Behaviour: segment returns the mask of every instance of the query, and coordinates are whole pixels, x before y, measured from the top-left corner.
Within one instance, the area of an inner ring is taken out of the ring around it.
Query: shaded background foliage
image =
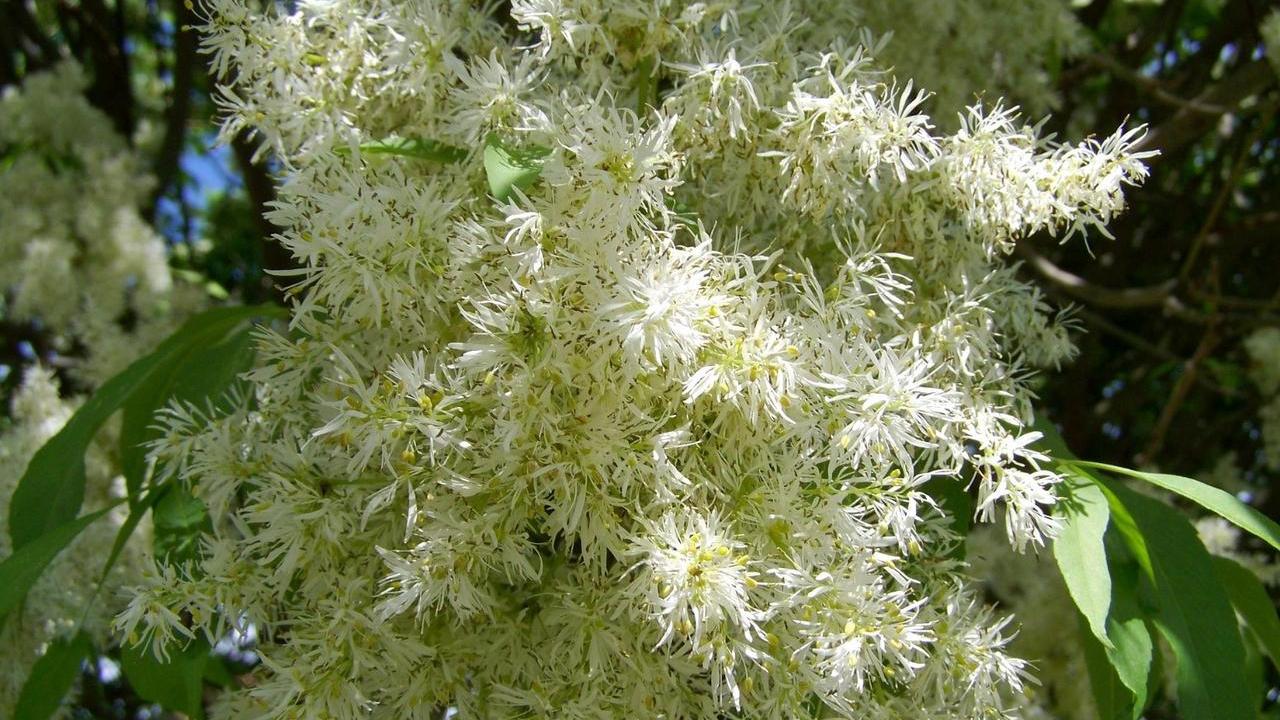
[[[1261,0],[1167,0],[1155,3],[1093,0],[1074,10],[1091,38],[1084,53],[1050,63],[1058,98],[1048,126],[1066,139],[1131,120],[1150,125],[1145,148],[1159,150],[1148,184],[1130,195],[1130,210],[1111,226],[1115,239],[1093,238],[1088,246],[1032,236],[1018,245],[1023,274],[1038,279],[1058,302],[1078,305],[1078,360],[1044,377],[1042,411],[1057,424],[1078,456],[1124,465],[1156,465],[1168,471],[1199,477],[1226,457],[1250,485],[1267,515],[1280,518],[1280,493],[1270,492],[1276,477],[1263,456],[1258,414],[1263,399],[1248,379],[1243,339],[1263,326],[1280,326],[1280,96],[1276,68],[1261,54],[1260,24],[1280,3]],[[242,134],[225,147],[215,147],[215,115],[208,69],[193,32],[194,7],[179,0],[6,0],[0,4],[0,86],[12,85],[69,57],[81,62],[92,81],[87,98],[149,156],[157,185],[146,214],[174,248],[175,265],[209,279],[215,292],[237,292],[246,304],[281,297],[283,291],[266,269],[288,269],[293,261],[272,238],[274,229],[265,214],[273,198],[270,157],[255,160],[252,139]],[[25,367],[38,361],[57,368],[60,359],[37,322],[6,322],[0,329],[0,399],[5,406]],[[125,717],[139,704],[127,687],[86,677],[83,713],[101,717]],[[74,380],[63,377],[63,387],[74,392]]]

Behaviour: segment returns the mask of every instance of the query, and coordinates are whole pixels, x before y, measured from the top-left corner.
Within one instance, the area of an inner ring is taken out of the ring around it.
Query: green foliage
[[[33,665],[29,678],[20,695],[14,713],[14,720],[45,720],[56,712],[80,671],[83,661],[91,655],[93,649],[89,637],[82,632],[68,639],[61,638],[51,643],[44,655]]]
[[[533,184],[541,173],[543,160],[551,153],[551,149],[539,146],[516,148],[506,145],[495,135],[489,135],[484,150],[484,165],[491,194],[498,200],[506,200],[516,188],[524,190]]]
[[[154,510],[156,556],[167,563],[194,559],[200,534],[209,525],[203,505],[183,488],[170,483],[154,486],[143,496],[146,466],[146,442],[153,436],[152,425],[157,411],[170,401],[211,404],[221,399],[240,373],[252,366],[254,351],[249,320],[280,315],[281,309],[272,306],[218,308],[195,316],[156,349],[107,382],[70,418],[65,427],[37,452],[13,494],[10,521],[16,551],[0,565],[0,618],[16,607],[52,560],[83,530],[115,505],[76,518],[85,491],[84,454],[97,431],[115,411],[124,408],[120,445],[131,511],[120,529],[98,580],[99,588],[146,512]],[[209,645],[202,641],[192,643],[165,664],[131,649],[125,651],[125,671],[137,692],[145,698],[194,717],[202,717],[201,692]],[[23,688],[30,714],[18,717],[47,717],[57,706],[87,650],[77,641],[51,649]]]
[[[1228,493],[1190,478],[1169,474],[1144,472],[1101,463],[1079,462],[1080,465],[1140,479],[1191,500],[1268,543],[1275,549],[1280,550],[1280,526],[1273,521]]]
[[[1107,572],[1098,572],[1108,564],[1103,541],[1109,519],[1106,499],[1098,486],[1085,478],[1075,476],[1068,479],[1066,486],[1068,493],[1060,502],[1062,529],[1053,546],[1055,560],[1069,592],[1096,639],[1105,647],[1112,647],[1106,631],[1106,623],[1112,595],[1111,578]]]
[[[1245,665],[1245,653],[1231,605],[1222,588],[1204,580],[1214,576],[1213,562],[1189,521],[1176,510],[1159,501],[1112,483],[1112,497],[1121,502],[1134,519],[1151,560],[1151,570],[1140,578],[1139,589],[1155,605],[1151,620],[1172,648],[1177,659],[1176,677],[1180,711],[1189,720],[1243,720],[1254,717],[1253,701],[1241,670]]]
[[[1054,545],[1055,559],[1080,616],[1081,639],[1099,716],[1105,720],[1138,720],[1151,697],[1158,653],[1154,652],[1152,628],[1160,632],[1175,653],[1179,712],[1188,720],[1224,720],[1256,717],[1261,686],[1256,673],[1247,672],[1254,640],[1272,661],[1280,650],[1280,617],[1257,577],[1238,563],[1209,555],[1188,519],[1175,508],[1090,472],[1095,469],[1141,480],[1190,499],[1275,546],[1280,536],[1280,526],[1227,493],[1189,478],[1076,460],[1051,426],[1038,425],[1067,482],[1058,514],[1064,526]],[[1240,616],[1252,634],[1243,637],[1235,614]]]
[[[201,638],[196,638],[179,651],[171,652],[167,660],[161,661],[149,652],[145,646],[123,647],[121,654],[121,667],[130,684],[139,695],[150,702],[157,703],[170,710],[181,712],[192,718],[203,718],[203,681],[207,665],[212,660],[208,643]]]
[[[0,564],[0,619],[5,618],[23,599],[45,569],[61,551],[67,547],[84,529],[110,511],[109,507],[69,521],[52,529],[19,548]]]
[[[203,503],[178,484],[168,488],[156,505],[153,513],[155,553],[158,560],[168,563],[180,565],[198,558],[200,534],[209,528],[210,521]]]
[[[1216,578],[1225,589],[1236,611],[1258,641],[1261,650],[1276,668],[1280,670],[1280,620],[1277,616],[1276,609],[1262,584],[1252,572],[1234,560],[1216,556],[1213,560]]]
[[[1129,709],[1124,717],[1134,720],[1140,716],[1148,701],[1152,688],[1153,663],[1158,657],[1154,651],[1154,644],[1148,622],[1138,602],[1139,569],[1114,532],[1109,537],[1107,562],[1093,571],[1111,576],[1112,594],[1109,613],[1106,619],[1106,634],[1112,645],[1103,649],[1105,657],[1120,682],[1128,692],[1125,707]]]
[[[146,466],[146,444],[157,435],[153,427],[155,414],[171,400],[201,405],[218,401],[239,374],[252,366],[254,351],[250,327],[246,324],[253,318],[279,315],[282,311],[272,306],[216,308],[193,317],[151,354],[134,363],[125,373],[141,366],[146,367],[139,383],[133,386],[122,404],[124,412],[120,435],[120,452],[131,502],[136,502],[145,478]]]
[[[119,408],[127,409],[121,431],[121,451],[131,503],[138,499],[145,467],[145,448],[140,446],[148,437],[153,412],[175,392],[180,397],[198,397],[200,392],[210,393],[217,383],[228,379],[231,369],[243,360],[243,342],[227,342],[233,331],[251,318],[279,314],[278,308],[258,306],[211,309],[194,317],[155,350],[103,384],[69,420],[60,431],[35,453],[13,494],[9,512],[10,534],[16,550],[76,517],[84,498],[85,480],[84,454],[99,429]],[[216,359],[235,356],[235,361],[220,362]]]
[[[443,163],[454,163],[464,161],[468,156],[467,150],[429,139],[394,136],[358,145],[361,155],[391,155],[407,157]],[[341,146],[335,149],[340,154],[349,154],[351,149]]]
[[[962,539],[967,537],[972,527],[972,521],[975,509],[973,499],[962,484],[951,478],[935,478],[924,484],[922,488],[937,504],[950,520],[952,530]],[[966,545],[963,541],[958,543],[951,555],[957,559],[963,559],[966,549]]]

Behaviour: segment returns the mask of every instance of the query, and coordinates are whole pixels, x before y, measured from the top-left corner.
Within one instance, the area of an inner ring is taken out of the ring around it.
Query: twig
[[[1102,53],[1091,53],[1083,56],[1083,61],[1099,69],[1107,70],[1128,83],[1144,90],[1154,98],[1166,104],[1206,114],[1219,115],[1229,112],[1231,108],[1218,105],[1205,103],[1195,99],[1187,99],[1170,92],[1157,79],[1142,74],[1109,55]]]
[[[175,9],[173,85],[165,115],[165,129],[162,141],[153,166],[157,184],[150,202],[144,211],[148,223],[154,219],[158,202],[168,191],[178,173],[181,154],[186,138],[188,121],[191,109],[191,96],[194,71],[197,61],[197,36],[191,26],[197,21],[194,10],[181,0],[174,0]]]
[[[1172,296],[1177,281],[1171,279],[1155,285],[1116,289],[1096,285],[1083,278],[1061,268],[1023,243],[1019,243],[1016,248],[1018,255],[1040,274],[1072,296],[1093,305],[1112,308],[1135,308],[1164,306]]]
[[[1163,360],[1181,362],[1182,358],[1168,349],[1157,344],[1112,322],[1103,315],[1081,307],[1077,306],[1074,314],[1082,319],[1090,327],[1095,328],[1120,340],[1138,350]],[[1217,384],[1197,373],[1194,380],[1200,386],[1215,393],[1230,397],[1238,396],[1237,392]]]
[[[1206,240],[1215,226],[1229,198],[1239,181],[1250,155],[1250,149],[1260,138],[1265,129],[1269,127],[1276,110],[1276,103],[1271,103],[1260,115],[1256,126],[1244,140],[1227,178],[1218,191],[1207,215],[1193,241],[1179,273],[1178,282],[1185,287]]]
[[[1276,83],[1276,74],[1267,59],[1259,59],[1241,66],[1227,78],[1207,88],[1191,101],[1202,107],[1213,106],[1234,109],[1243,100],[1268,88]],[[1166,158],[1199,138],[1215,121],[1216,115],[1183,108],[1172,117],[1150,131],[1144,139],[1137,144],[1133,151],[1160,149]]]
[[[1185,401],[1194,382],[1200,365],[1210,354],[1218,342],[1216,321],[1211,320],[1196,350],[1190,359],[1185,362],[1182,373],[1175,384],[1168,401],[1163,408],[1147,446],[1136,459],[1139,465],[1150,464],[1161,450],[1170,427],[1178,411]]]

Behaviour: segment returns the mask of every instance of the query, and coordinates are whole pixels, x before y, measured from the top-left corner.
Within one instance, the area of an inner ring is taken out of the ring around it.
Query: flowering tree
[[[169,538],[115,620],[140,687],[166,672],[182,690],[151,698],[198,716],[208,647],[229,636],[258,636],[253,683],[233,683],[212,702],[217,717],[429,718],[451,709],[466,717],[708,717],[995,718],[1061,713],[1061,696],[1037,691],[1036,668],[1010,650],[1014,618],[991,604],[971,575],[991,558],[1044,553],[1062,579],[1043,596],[1080,620],[1083,649],[1046,668],[1047,689],[1087,676],[1102,717],[1138,717],[1153,693],[1149,674],[1163,646],[1175,656],[1172,693],[1186,718],[1252,718],[1257,694],[1242,674],[1249,647],[1275,651],[1280,625],[1256,576],[1267,558],[1210,556],[1179,511],[1116,480],[1126,474],[1190,499],[1278,548],[1280,527],[1226,493],[1185,478],[1077,461],[1033,411],[1038,373],[1073,358],[1072,322],[1007,260],[1022,240],[1037,233],[1073,243],[1103,233],[1147,174],[1143,128],[1126,126],[1076,143],[1059,143],[1000,103],[959,108],[970,65],[918,66],[944,92],[934,99],[914,85],[911,58],[935,33],[896,48],[856,29],[892,30],[890,4],[851,5],[822,24],[823,4],[513,2],[508,11],[464,3],[308,2],[289,12],[214,0],[200,10],[204,48],[219,79],[225,139],[251,134],[282,167],[270,219],[292,257],[288,309],[241,307],[206,312],[107,382],[30,462],[8,508],[14,550],[1,568],[16,606],[30,581],[96,514],[79,515],[85,475],[64,469],[119,407],[126,508],[119,543],[149,511]],[[1049,1],[1032,10],[1057,20],[1008,52],[1072,51],[1073,15]],[[1046,570],[1014,558],[984,574],[1008,606],[1031,609],[1016,583]],[[1047,105],[1046,75],[1020,62],[1000,69],[996,86]],[[988,31],[1001,25],[961,3],[949,23]],[[50,659],[46,672],[75,671],[83,652]]]

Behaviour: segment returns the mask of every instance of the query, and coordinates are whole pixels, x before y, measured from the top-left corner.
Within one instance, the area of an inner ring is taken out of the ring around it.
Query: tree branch
[[[1176,286],[1176,280],[1171,279],[1155,285],[1132,288],[1113,289],[1096,285],[1083,278],[1061,268],[1023,243],[1019,243],[1015,251],[1031,267],[1042,276],[1071,296],[1095,306],[1114,308],[1137,308],[1166,306]]]
[[[254,219],[261,238],[263,270],[283,270],[297,267],[292,254],[276,239],[280,228],[272,223],[266,215],[276,197],[272,178],[265,168],[254,160],[255,149],[249,131],[242,131],[232,141],[231,146],[244,182],[246,191],[254,210]],[[279,301],[284,299],[284,289],[272,280],[270,274],[264,274],[262,281],[265,290]]]
[[[145,209],[145,217],[149,223],[154,219],[158,202],[168,191],[178,174],[180,158],[185,142],[192,101],[191,97],[194,73],[197,62],[197,36],[191,26],[197,21],[193,8],[181,0],[174,0],[176,24],[174,31],[174,48],[173,85],[165,115],[165,131],[153,168],[157,183],[151,201]]]
[[[1240,67],[1227,78],[1207,88],[1189,102],[1194,103],[1197,109],[1184,107],[1167,120],[1150,131],[1133,150],[1138,151],[1159,149],[1165,157],[1175,154],[1179,150],[1198,139],[1217,122],[1218,114],[1205,113],[1201,108],[1216,107],[1234,110],[1241,101],[1271,87],[1277,80],[1274,70],[1265,58],[1250,62]],[[1158,157],[1151,162],[1159,161]]]
[[[1136,459],[1139,465],[1148,464],[1154,460],[1162,448],[1167,434],[1178,411],[1184,403],[1198,372],[1199,367],[1217,345],[1218,341],[1216,322],[1211,320],[1193,356],[1184,363],[1183,371],[1175,384],[1168,401],[1164,406],[1146,447]]]

